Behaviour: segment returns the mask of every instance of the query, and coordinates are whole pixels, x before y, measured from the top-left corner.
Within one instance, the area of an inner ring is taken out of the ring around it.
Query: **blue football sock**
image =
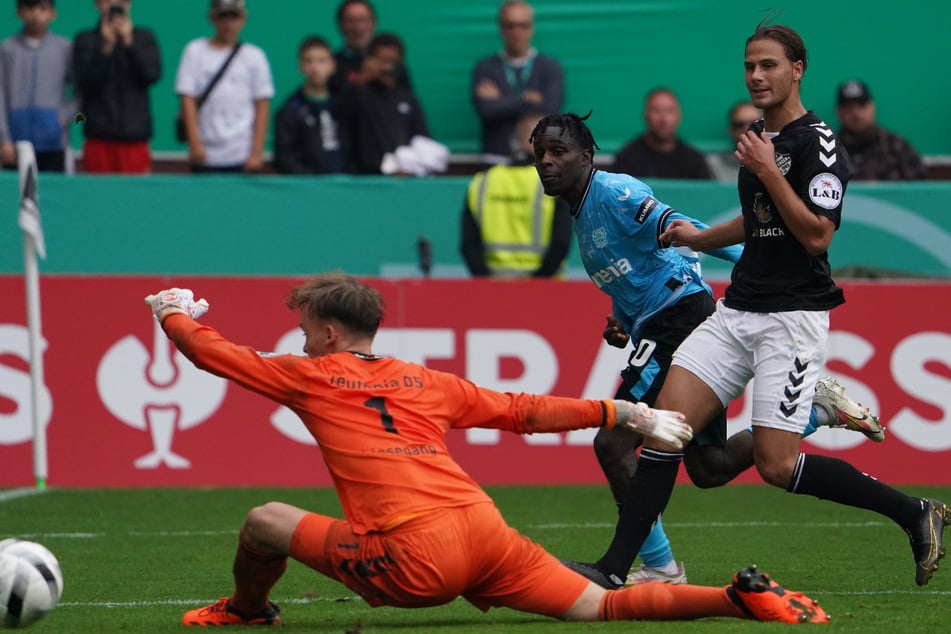
[[[674,561],[673,555],[669,540],[665,532],[660,518],[659,517],[652,530],[644,542],[639,554],[643,564],[648,567],[653,568],[661,568]]]
[[[812,407],[810,411],[809,422],[803,431],[800,437],[804,438],[816,432],[818,428],[819,424],[818,422],[816,408]]]

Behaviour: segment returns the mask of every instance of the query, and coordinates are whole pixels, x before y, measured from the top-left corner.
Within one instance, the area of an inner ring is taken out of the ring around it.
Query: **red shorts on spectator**
[[[130,142],[87,139],[84,144],[82,162],[84,172],[92,173],[111,173],[146,174],[151,172],[151,156],[148,142]]]

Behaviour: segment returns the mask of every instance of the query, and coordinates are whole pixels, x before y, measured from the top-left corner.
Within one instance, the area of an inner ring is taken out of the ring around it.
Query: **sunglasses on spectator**
[[[754,121],[750,120],[751,121],[732,121],[731,124],[732,129],[737,130],[747,130]]]
[[[520,22],[502,21],[501,24],[502,28],[507,30],[520,29],[528,29],[532,28],[532,22]]]

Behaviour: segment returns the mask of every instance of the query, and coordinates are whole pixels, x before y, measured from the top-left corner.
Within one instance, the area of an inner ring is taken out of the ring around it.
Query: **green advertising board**
[[[358,275],[419,276],[417,242],[422,236],[432,244],[435,277],[462,277],[467,275],[459,250],[461,212],[468,179],[460,176],[418,179],[338,176],[314,178],[162,175],[143,177],[68,176],[41,174],[39,192],[48,257],[40,266],[42,272],[74,274],[171,274],[300,275],[339,269]],[[830,261],[837,270],[893,271],[908,276],[951,276],[951,182],[950,183],[852,184],[847,191],[841,227],[830,250]],[[710,224],[738,215],[736,187],[725,183],[673,181],[649,182],[659,199]],[[0,234],[0,274],[23,271],[22,238],[16,224],[17,179],[15,173],[0,173],[0,200],[7,200],[8,217]],[[704,258],[704,271],[710,279],[727,277],[731,265],[713,258]],[[570,277],[584,276],[575,247],[569,257]]]

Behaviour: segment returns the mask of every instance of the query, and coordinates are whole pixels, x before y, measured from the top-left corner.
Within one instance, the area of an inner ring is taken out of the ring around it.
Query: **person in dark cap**
[[[210,10],[214,15],[229,14],[234,14],[242,16],[246,14],[246,5],[245,0],[212,0]]]
[[[907,140],[899,135],[878,126],[876,120],[876,107],[868,86],[862,81],[853,79],[841,83],[837,92],[837,115],[842,127],[838,133],[839,139],[854,161],[854,180],[894,181],[901,180],[918,180],[928,178],[928,174],[920,156]]]

